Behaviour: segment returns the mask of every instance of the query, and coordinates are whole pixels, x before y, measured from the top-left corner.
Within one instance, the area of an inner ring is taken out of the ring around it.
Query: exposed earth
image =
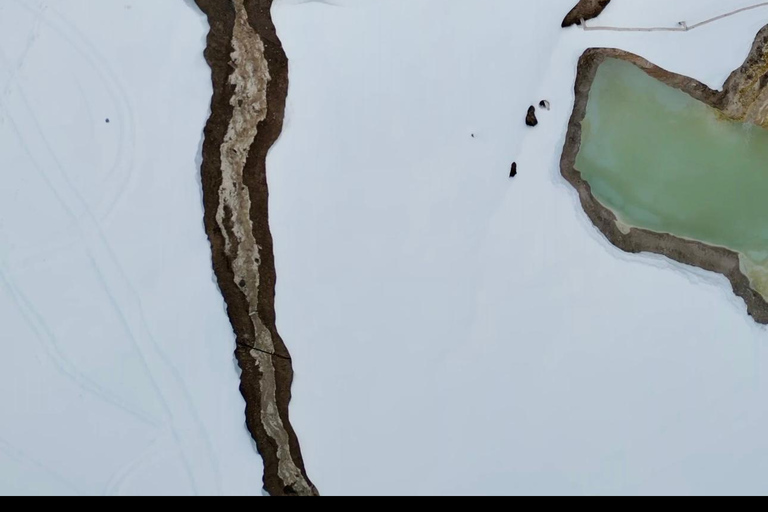
[[[202,178],[205,213],[205,228],[211,244],[214,271],[237,339],[236,356],[242,372],[240,390],[246,402],[246,422],[264,462],[264,488],[271,495],[316,495],[317,491],[306,474],[298,441],[288,416],[293,371],[290,355],[275,326],[274,294],[276,281],[272,240],[268,220],[268,195],[265,162],[268,151],[282,130],[288,82],[287,60],[271,19],[272,0],[195,0],[208,17],[210,29],[205,57],[211,68],[214,92],[203,147]]]

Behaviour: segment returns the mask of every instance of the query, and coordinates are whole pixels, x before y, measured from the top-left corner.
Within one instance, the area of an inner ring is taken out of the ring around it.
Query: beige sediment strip
[[[259,123],[265,119],[267,111],[267,85],[270,78],[262,41],[249,22],[243,0],[232,0],[235,7],[235,19],[232,40],[232,64],[234,68],[229,80],[235,89],[230,101],[233,111],[226,136],[221,146],[221,168],[222,182],[219,192],[219,205],[216,218],[225,239],[225,249],[231,260],[234,281],[242,290],[250,307],[249,315],[253,323],[255,335],[250,353],[261,374],[261,417],[265,430],[277,445],[278,477],[300,494],[311,494],[312,490],[291,457],[288,436],[277,409],[275,370],[271,359],[275,349],[270,333],[260,319],[258,310],[260,250],[253,234],[253,224],[250,217],[251,205],[249,190],[244,181],[243,173],[250,148],[256,136]]]
[[[210,28],[206,58],[211,67],[214,90],[210,118],[206,127],[203,154],[202,174],[206,229],[211,243],[214,270],[237,338],[236,356],[242,371],[240,388],[246,402],[246,421],[264,461],[264,487],[271,495],[316,495],[317,491],[306,475],[298,441],[288,419],[288,407],[293,374],[290,356],[275,327],[274,297],[275,275],[271,235],[269,231],[265,163],[267,151],[281,131],[287,87],[287,61],[271,20],[271,0],[195,0],[208,17]]]

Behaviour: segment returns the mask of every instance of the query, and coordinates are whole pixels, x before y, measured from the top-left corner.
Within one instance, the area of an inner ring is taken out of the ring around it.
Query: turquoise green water
[[[582,142],[575,166],[590,184],[596,198],[615,213],[622,223],[730,248],[747,257],[751,266],[765,264],[768,259],[768,130],[748,124],[722,119],[716,110],[649,76],[634,65],[619,59],[608,59],[599,68],[591,90],[585,119],[582,124]]]

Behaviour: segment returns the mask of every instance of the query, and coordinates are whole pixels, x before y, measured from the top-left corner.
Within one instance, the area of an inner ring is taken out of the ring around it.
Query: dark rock
[[[526,119],[525,121],[528,126],[532,127],[537,126],[538,122],[535,111],[535,107],[534,106],[530,106],[527,112]]]
[[[610,2],[612,0],[580,0],[576,6],[567,14],[562,23],[562,27],[567,27],[581,24],[581,20],[588,20],[593,19],[600,15]]]
[[[515,162],[513,162],[511,166],[510,174],[509,177],[512,178],[516,176],[517,174],[517,163]]]
[[[539,103],[539,107],[544,109],[546,110],[550,110],[550,102],[547,100],[541,100]]]

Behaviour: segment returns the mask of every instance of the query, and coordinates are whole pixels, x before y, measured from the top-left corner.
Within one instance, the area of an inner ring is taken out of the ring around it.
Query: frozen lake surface
[[[600,65],[590,91],[586,117],[582,123],[582,143],[575,166],[590,184],[595,198],[615,212],[624,225],[649,229],[728,248],[748,258],[753,266],[764,264],[768,256],[768,209],[764,200],[768,195],[768,175],[765,171],[768,158],[768,130],[752,124],[729,120],[723,114],[683,92],[650,76],[631,63],[617,59],[609,59]]]

